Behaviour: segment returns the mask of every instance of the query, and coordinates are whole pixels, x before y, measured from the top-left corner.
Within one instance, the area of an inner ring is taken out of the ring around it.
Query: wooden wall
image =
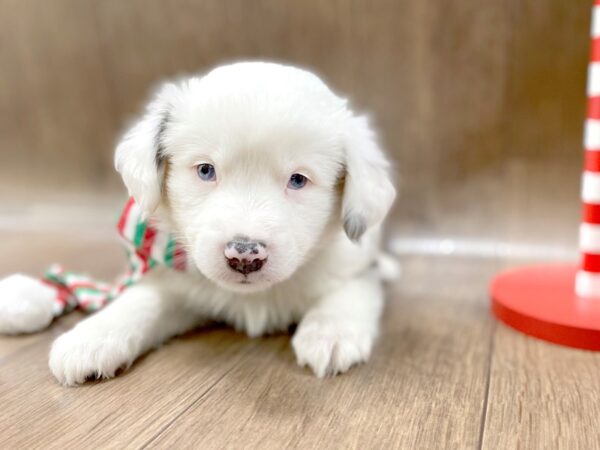
[[[557,0],[432,0],[250,0],[0,0],[0,185],[42,191],[57,189],[110,190],[120,185],[112,169],[112,149],[119,132],[141,106],[150,88],[165,77],[206,70],[216,64],[238,59],[274,59],[309,67],[320,73],[336,90],[350,94],[357,106],[372,113],[401,174],[404,196],[417,211],[423,202],[434,202],[439,191],[513,158],[581,159],[581,131],[584,109],[590,2]]]

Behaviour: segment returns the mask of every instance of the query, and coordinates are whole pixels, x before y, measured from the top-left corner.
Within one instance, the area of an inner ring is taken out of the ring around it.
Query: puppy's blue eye
[[[288,188],[296,190],[301,189],[306,185],[308,180],[305,176],[301,174],[296,173],[291,176],[289,181],[288,184]]]
[[[216,174],[214,166],[210,164],[201,164],[197,166],[197,171],[199,178],[203,180],[204,181],[215,181],[216,179]]]

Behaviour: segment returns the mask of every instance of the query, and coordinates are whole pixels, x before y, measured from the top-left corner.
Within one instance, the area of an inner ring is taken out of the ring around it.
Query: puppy
[[[332,93],[320,79],[305,70],[277,64],[254,62],[220,66],[206,75],[163,85],[149,104],[143,117],[126,133],[116,148],[115,165],[137,206],[166,233],[170,233],[184,249],[187,262],[183,271],[157,264],[105,308],[81,322],[53,342],[48,365],[58,381],[66,385],[80,384],[90,377],[109,378],[144,353],[177,335],[213,320],[224,321],[252,337],[287,330],[290,324],[299,324],[291,342],[300,366],[309,366],[318,377],[341,373],[369,358],[377,334],[383,305],[381,274],[378,268],[380,225],[393,202],[396,192],[391,182],[388,163],[366,119],[353,113],[345,100]],[[41,327],[13,320],[10,329],[8,316],[27,313],[47,321],[49,292],[40,282],[21,276],[1,283],[0,332],[31,331]],[[6,299],[22,305],[9,311]]]

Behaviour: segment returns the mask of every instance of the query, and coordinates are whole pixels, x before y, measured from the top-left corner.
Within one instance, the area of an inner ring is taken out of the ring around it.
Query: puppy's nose
[[[260,270],[267,260],[267,256],[266,244],[260,241],[256,241],[245,237],[237,237],[227,243],[224,252],[225,257],[230,268],[245,275]]]

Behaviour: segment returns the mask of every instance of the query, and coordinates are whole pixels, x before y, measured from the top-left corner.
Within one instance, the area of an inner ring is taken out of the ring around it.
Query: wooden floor
[[[489,314],[487,286],[491,277],[502,268],[523,261],[522,255],[505,249],[530,248],[520,244],[524,229],[534,227],[529,240],[534,246],[550,236],[555,249],[578,218],[552,221],[553,214],[532,220],[545,206],[528,198],[528,182],[542,187],[554,182],[551,168],[537,176],[512,178],[511,172],[458,189],[446,202],[449,211],[463,206],[442,220],[419,226],[397,224],[403,238],[391,244],[401,256],[403,278],[389,287],[382,334],[369,364],[357,367],[342,376],[320,380],[296,365],[288,335],[251,339],[226,329],[199,330],[174,341],[140,359],[131,369],[112,381],[91,383],[79,388],[59,387],[46,366],[50,341],[82,318],[77,312],[59,320],[46,332],[32,336],[0,338],[0,448],[303,448],[376,448],[599,449],[598,419],[600,415],[600,355],[556,346],[526,337],[495,322]],[[58,260],[105,277],[114,274],[122,261],[120,248],[110,237],[108,221],[87,232],[54,228],[41,232],[3,229],[0,275],[15,271],[39,272],[49,261]],[[490,254],[484,229],[514,246],[496,245]],[[477,192],[481,202],[462,201],[466,192]],[[505,196],[497,198],[494,183],[505,185]],[[577,195],[577,186],[561,191],[568,197]],[[576,205],[559,210],[570,218]],[[559,194],[547,197],[551,201],[564,203]],[[567,248],[573,240],[564,237]],[[440,251],[431,251],[437,241]]]

